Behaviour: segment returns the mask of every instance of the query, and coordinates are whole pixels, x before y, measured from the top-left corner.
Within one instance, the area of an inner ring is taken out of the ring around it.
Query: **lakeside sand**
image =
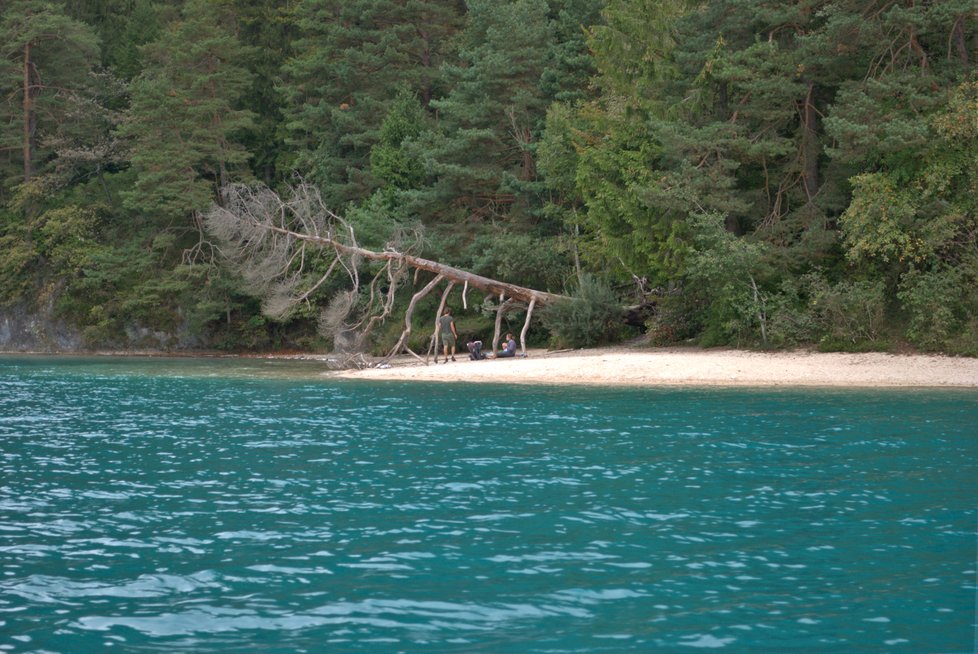
[[[653,348],[612,347],[584,350],[562,351],[528,350],[528,358],[470,361],[467,354],[456,356],[457,362],[426,365],[409,356],[397,357],[388,368],[341,371],[338,375],[348,379],[476,383],[627,386],[636,387],[664,386],[926,387],[978,388],[978,359],[923,355],[899,355],[879,353],[826,353],[799,351],[775,353],[687,348]]]

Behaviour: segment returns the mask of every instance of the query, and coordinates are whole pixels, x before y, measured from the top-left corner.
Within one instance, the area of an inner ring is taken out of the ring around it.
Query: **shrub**
[[[766,262],[767,246],[763,243],[736,236],[725,228],[725,217],[717,212],[693,216],[693,247],[689,256],[686,273],[688,291],[702,302],[700,344],[706,346],[725,345],[731,343],[751,343],[766,340],[767,311],[766,304],[768,293],[765,288],[765,277],[771,276]]]
[[[925,350],[934,350],[941,349],[955,332],[961,322],[955,309],[959,302],[961,285],[964,281],[958,270],[923,271],[912,269],[902,277],[898,296],[909,315],[910,321],[907,331],[907,337],[915,345]]]
[[[769,344],[776,347],[788,347],[811,343],[818,331],[818,326],[803,290],[793,279],[783,281],[778,293],[768,299],[768,319],[767,331]]]
[[[676,292],[664,293],[657,301],[655,315],[646,325],[651,345],[665,345],[674,344],[694,338],[702,329],[700,318],[704,310],[703,303],[693,301],[686,292]]]
[[[973,357],[978,357],[978,316],[971,318],[968,322],[964,324],[957,334],[950,337],[946,345],[946,351],[949,353]]]
[[[808,285],[811,316],[817,332],[821,334],[822,345],[834,349],[850,349],[854,346],[880,341],[885,329],[885,287],[883,281],[842,281],[832,285],[818,273],[811,273],[802,278]]]
[[[546,307],[541,313],[541,318],[544,325],[550,332],[555,345],[563,347],[584,347],[612,341],[621,334],[623,328],[622,319],[622,308],[609,285],[589,275],[585,275],[581,279],[579,287],[569,299],[560,301]]]
[[[37,253],[26,235],[14,234],[0,234],[0,250],[3,254],[0,258],[0,305],[11,304],[22,297],[26,297],[31,287],[30,264],[37,258]]]

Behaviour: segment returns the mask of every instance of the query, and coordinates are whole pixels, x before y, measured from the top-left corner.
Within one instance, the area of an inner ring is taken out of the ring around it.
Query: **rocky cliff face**
[[[93,347],[85,341],[80,330],[54,317],[52,308],[41,309],[29,308],[23,302],[15,305],[0,308],[0,352],[68,353],[90,351]],[[164,352],[168,351],[191,350],[206,346],[206,341],[188,330],[185,324],[174,333],[157,330],[131,323],[119,332],[117,342],[107,349],[123,352],[131,350]]]
[[[64,323],[51,317],[50,312],[30,311],[21,303],[0,309],[0,351],[15,352],[64,352],[79,351],[85,347],[81,334]]]

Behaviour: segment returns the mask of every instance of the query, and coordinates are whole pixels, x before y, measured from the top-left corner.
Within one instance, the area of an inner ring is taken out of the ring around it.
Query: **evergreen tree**
[[[0,17],[0,87],[12,102],[0,104],[0,151],[5,152],[7,163],[19,163],[19,174],[13,177],[13,169],[6,169],[4,188],[12,182],[28,183],[47,162],[51,154],[45,146],[45,138],[54,133],[65,119],[72,102],[83,92],[98,56],[98,40],[90,27],[67,16],[59,4],[42,0],[14,0],[6,4]]]
[[[100,39],[102,66],[112,71],[114,75],[129,80],[138,75],[142,67],[142,58],[139,50],[141,46],[158,38],[161,25],[153,0],[74,0],[65,4],[70,16],[92,26]]]
[[[507,214],[516,199],[506,180],[526,182],[537,179],[535,149],[543,126],[548,99],[542,90],[542,76],[553,61],[553,33],[546,0],[508,0],[504,2],[476,0],[469,3],[466,28],[459,38],[458,62],[444,67],[452,89],[444,98],[431,102],[439,117],[438,129],[425,143],[428,171],[435,182],[424,200],[444,213],[449,207],[463,207],[474,217],[489,217]]]
[[[900,5],[858,22],[838,11],[831,16],[828,32],[847,37],[846,44],[859,54],[853,76],[841,85],[837,101],[824,123],[836,146],[827,151],[834,162],[857,174],[851,177],[852,197],[839,219],[848,261],[860,274],[885,280],[890,294],[896,293],[908,319],[907,337],[922,348],[978,354],[978,156],[978,88],[974,76],[975,44],[978,36],[971,2],[950,2]]]
[[[299,31],[294,57],[284,66],[287,82],[282,89],[286,97],[285,128],[292,155],[284,164],[320,185],[325,201],[335,206],[347,201],[366,198],[377,183],[369,175],[370,149],[378,143],[380,126],[401,89],[417,94],[425,104],[434,95],[439,84],[438,70],[447,38],[454,32],[458,17],[457,3],[450,0],[304,0],[296,11],[296,24]]]
[[[542,91],[549,100],[572,104],[590,96],[589,82],[597,70],[587,44],[587,29],[600,24],[602,20],[601,11],[605,4],[604,0],[549,0],[554,39],[552,45],[551,67],[542,74]]]
[[[280,80],[282,68],[293,53],[293,41],[296,32],[292,0],[221,0],[236,17],[239,26],[239,40],[261,54],[245,62],[253,75],[251,87],[241,98],[241,104],[255,113],[253,127],[239,141],[252,154],[251,167],[254,175],[268,185],[275,186],[288,171],[279,171],[279,163],[285,156],[284,132],[282,128],[283,112],[286,100],[276,87]]]
[[[107,70],[96,73],[90,73],[87,80],[88,86],[86,93],[75,97],[66,110],[65,118],[45,141],[54,156],[43,177],[45,187],[51,190],[68,188],[96,178],[104,201],[113,206],[119,204],[116,195],[110,188],[108,175],[123,170],[128,163],[128,153],[124,143],[115,133],[124,117],[123,107],[127,98],[128,86]]]
[[[240,108],[240,100],[251,85],[251,75],[243,65],[253,54],[236,39],[234,18],[208,0],[189,0],[180,17],[166,28],[160,39],[144,47],[146,69],[133,83],[129,117],[121,132],[132,141],[132,163],[137,173],[135,185],[125,198],[127,207],[162,217],[185,218],[205,209],[216,200],[218,187],[246,174],[249,154],[239,141],[252,124],[252,112]]]
[[[694,175],[694,192],[701,205],[727,213],[728,226],[738,233],[753,232],[785,248],[814,237],[810,261],[820,256],[818,233],[824,232],[834,194],[824,186],[839,179],[828,179],[821,167],[824,160],[820,116],[824,116],[835,95],[838,79],[835,67],[827,67],[808,44],[824,25],[823,1],[801,0],[757,6],[742,0],[722,0],[709,3],[705,11],[689,13],[679,25],[682,46],[676,59],[687,82],[681,88],[688,98],[678,119],[663,121],[662,130],[673,141],[666,147],[679,154]],[[713,193],[711,188],[724,189],[724,193]],[[678,108],[681,102],[677,96],[673,104]]]
[[[677,2],[670,17],[667,4],[624,0],[608,5],[606,26],[592,31],[603,96],[570,121],[554,113],[554,160],[563,167],[574,165],[576,185],[587,207],[586,222],[598,253],[621,261],[630,272],[652,271],[654,280],[685,282],[687,297],[696,298],[700,320],[715,341],[742,336],[750,317],[766,315],[754,309],[769,300],[804,314],[804,294],[852,298],[869,289],[884,289],[881,279],[905,279],[903,297],[920,299],[910,288],[939,287],[932,271],[949,269],[947,264],[929,265],[926,274],[901,278],[901,268],[885,273],[879,267],[879,255],[901,256],[921,270],[921,251],[957,261],[954,274],[960,275],[968,246],[947,257],[947,233],[969,234],[973,212],[954,189],[966,189],[970,145],[941,145],[942,157],[930,149],[942,139],[933,115],[947,106],[949,92],[968,75],[974,29],[967,2],[891,3],[868,9],[864,3],[805,0],[761,5],[743,0],[711,0],[686,6]],[[717,264],[727,251],[751,251],[734,284]],[[742,247],[713,233],[716,216],[724,216],[726,230],[746,242]],[[841,220],[850,254],[846,263],[839,258],[837,226]],[[957,295],[954,305],[959,326],[974,303]],[[874,279],[850,283],[841,276],[855,272]],[[939,188],[932,183],[939,168],[948,182]],[[818,328],[836,336],[840,331],[823,320]],[[763,336],[765,323],[759,316],[753,326]],[[706,311],[710,305],[727,307],[722,313]],[[845,270],[846,264],[862,263],[856,271]],[[759,240],[775,247],[752,247]],[[793,286],[792,277],[810,280]]]
[[[370,155],[370,168],[372,176],[381,184],[389,205],[393,208],[399,201],[400,192],[418,188],[424,180],[424,170],[422,161],[407,145],[419,136],[425,128],[425,116],[423,108],[412,94],[404,92],[394,102],[380,128],[379,141],[372,149]]]
[[[905,339],[921,348],[978,355],[978,88],[974,74],[978,36],[973,0],[859,2],[845,0],[469,0],[6,0],[0,12],[0,84],[7,100],[0,108],[0,303],[56,297],[59,310],[103,344],[135,325],[225,333],[227,344],[267,342],[268,331],[293,327],[248,321],[258,306],[214,266],[178,266],[194,236],[193,221],[225,182],[257,176],[275,186],[292,170],[319,184],[328,205],[347,214],[363,241],[379,248],[399,233],[423,227],[425,254],[489,276],[560,291],[575,269],[583,289],[590,270],[616,281],[669,289],[657,300],[656,334],[713,343],[819,343],[827,347],[878,347],[885,338]]]
[[[687,9],[687,2],[651,2],[632,0],[617,0],[606,5],[602,23],[588,27],[589,43],[598,71],[593,83],[599,96],[576,108],[558,106],[551,109],[544,146],[544,169],[565,210],[565,219],[581,230],[580,249],[593,267],[609,272],[649,279],[661,285],[678,275],[685,250],[684,237],[689,195],[685,174],[671,172],[663,159],[663,139],[653,128],[653,121],[668,115],[666,94],[676,76],[677,20]]]

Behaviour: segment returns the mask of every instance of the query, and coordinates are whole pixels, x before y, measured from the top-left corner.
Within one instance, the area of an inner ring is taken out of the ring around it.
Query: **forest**
[[[353,259],[346,278],[311,284],[298,302],[276,304],[245,271],[207,218],[228,202],[228,188],[265,188],[286,200],[296,188],[314,189],[321,206],[342,217],[362,247],[381,252],[394,248],[483,276],[562,297],[543,310],[529,338],[538,345],[581,347],[644,335],[654,344],[868,351],[929,351],[978,357],[978,11],[973,0],[4,0],[0,6],[0,315],[30,322],[41,344],[60,332],[75,349],[256,350],[328,350],[337,346],[336,298],[367,311],[371,301],[366,284],[351,294],[347,277],[381,280],[368,289],[396,301],[361,347],[375,352],[388,349],[402,332],[406,302],[433,278],[430,273],[383,277],[375,260]],[[491,332],[496,297],[449,295],[461,336]],[[276,272],[294,280],[322,278],[330,261],[303,250]],[[422,350],[434,324],[438,293],[414,313],[416,347]],[[515,307],[504,319],[518,333],[526,307]]]

